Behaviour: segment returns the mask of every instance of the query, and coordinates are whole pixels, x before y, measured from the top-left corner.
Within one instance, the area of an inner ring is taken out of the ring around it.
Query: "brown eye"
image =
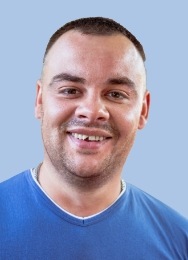
[[[117,91],[112,91],[108,93],[108,96],[114,99],[122,99],[126,98],[126,95],[121,92]]]
[[[75,95],[79,93],[79,91],[77,89],[73,88],[67,88],[60,91],[60,92],[66,95]]]
[[[111,92],[109,95],[114,98],[119,98],[117,99],[122,98],[122,95],[118,92]]]
[[[59,95],[65,98],[75,98],[80,97],[81,93],[80,89],[73,87],[63,87],[59,89],[58,92]]]

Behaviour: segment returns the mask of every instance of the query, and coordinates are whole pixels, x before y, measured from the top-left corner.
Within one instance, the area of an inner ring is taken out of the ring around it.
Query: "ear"
[[[41,119],[42,117],[43,111],[42,96],[42,85],[40,80],[37,81],[36,89],[36,93],[35,106],[35,116],[37,119]]]
[[[147,122],[149,112],[150,104],[150,93],[147,91],[146,91],[143,99],[142,108],[140,117],[139,122],[138,129],[143,129]]]

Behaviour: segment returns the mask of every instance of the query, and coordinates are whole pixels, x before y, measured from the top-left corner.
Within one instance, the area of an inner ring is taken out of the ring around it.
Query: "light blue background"
[[[0,132],[0,181],[4,180],[25,169],[35,166],[42,160],[43,154],[39,123],[34,117],[35,83],[40,75],[43,53],[49,38],[54,31],[66,22],[78,18],[88,16],[103,16],[112,18],[121,23],[136,35],[144,46],[147,58],[148,87],[152,95],[152,101],[149,121],[147,126],[143,131],[139,131],[135,145],[124,168],[124,178],[172,207],[188,218],[188,95],[188,11],[186,1],[120,1],[55,1],[7,1],[0,5],[0,81],[1,85],[0,98],[1,123]]]

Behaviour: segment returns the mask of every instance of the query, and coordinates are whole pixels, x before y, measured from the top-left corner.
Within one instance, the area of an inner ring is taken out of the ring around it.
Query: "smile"
[[[75,138],[80,140],[91,141],[102,141],[106,139],[106,137],[100,136],[91,136],[83,134],[73,133],[70,134]]]

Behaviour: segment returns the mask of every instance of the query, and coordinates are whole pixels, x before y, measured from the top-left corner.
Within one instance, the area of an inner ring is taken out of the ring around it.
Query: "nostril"
[[[78,118],[87,118],[87,117],[83,115],[79,115]]]
[[[96,119],[103,121],[107,120],[106,119],[105,117],[99,117]]]

